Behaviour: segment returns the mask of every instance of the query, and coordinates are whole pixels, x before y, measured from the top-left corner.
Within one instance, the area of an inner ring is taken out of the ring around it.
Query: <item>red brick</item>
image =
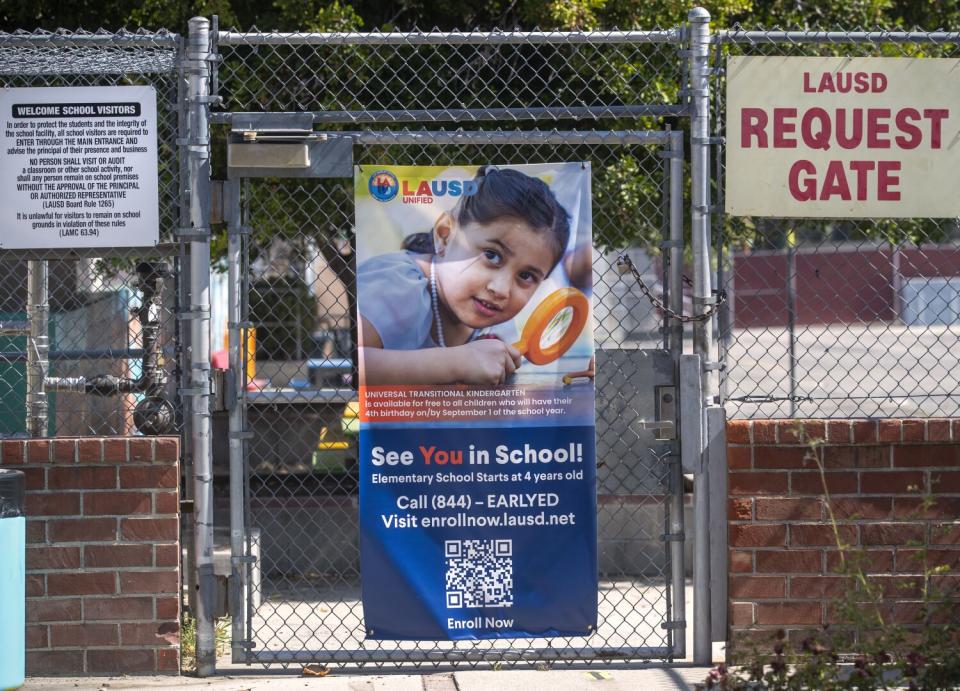
[[[118,545],[85,545],[84,550],[84,565],[88,568],[134,567],[146,567],[153,566],[153,550],[152,545],[126,544]]]
[[[115,468],[101,467],[77,466],[79,467],[55,467],[50,469],[48,475],[48,489],[111,489],[116,488],[116,472]]]
[[[772,551],[756,551],[756,572],[761,573],[820,573],[822,568],[822,552],[815,550],[776,550]]]
[[[938,497],[933,498],[927,497],[895,497],[893,511],[895,519],[953,519],[960,514],[960,499],[956,498]]]
[[[782,421],[778,423],[778,442],[782,444],[795,444],[801,442],[802,436],[802,424],[798,421],[790,420],[792,421]]]
[[[735,524],[729,526],[729,546],[734,547],[783,547],[786,543],[786,525],[760,525],[756,524],[746,525]]]
[[[930,543],[940,545],[951,545],[960,544],[960,522],[954,522],[950,523],[942,523],[930,525]]]
[[[852,584],[847,577],[835,576],[794,576],[789,579],[789,598],[810,599],[834,598],[842,596]]]
[[[49,520],[48,533],[51,542],[78,542],[113,541],[117,539],[117,520],[113,518],[82,518],[76,519]]]
[[[105,439],[103,443],[103,458],[104,462],[114,464],[127,462],[128,458],[127,443],[127,439],[117,438]]]
[[[835,535],[833,526],[822,524],[791,524],[790,529],[790,546],[837,546],[838,537],[843,545],[853,545],[857,543],[857,533],[856,526],[842,525],[837,526],[837,531]]]
[[[729,485],[729,493],[733,495],[780,494],[787,493],[787,472],[775,472],[739,471],[729,473],[728,481]]]
[[[902,439],[902,425],[900,420],[881,420],[879,423],[879,441],[884,442],[900,442]]]
[[[866,494],[894,494],[923,492],[925,488],[925,478],[923,473],[919,471],[879,471],[875,472],[864,472],[861,476],[860,481],[861,493]]]
[[[156,620],[170,620],[179,622],[180,616],[180,602],[178,597],[166,597],[158,596],[156,599]]]
[[[743,626],[752,626],[754,623],[754,603],[731,603],[730,608],[730,615],[731,625],[736,627]]]
[[[26,463],[49,463],[50,459],[50,442],[47,440],[30,440],[26,442]]]
[[[860,468],[887,468],[891,467],[891,461],[892,453],[890,447],[878,446],[862,446],[854,447],[856,450],[857,461],[856,465]]]
[[[918,523],[870,523],[861,526],[861,544],[866,545],[885,545],[906,546],[910,543],[923,542],[925,531],[925,525]]]
[[[152,594],[161,593],[177,593],[180,585],[178,575],[174,570],[139,572],[129,571],[120,573],[120,589],[123,594],[148,593]]]
[[[127,515],[137,513],[147,514],[152,513],[152,498],[150,493],[142,492],[123,491],[117,492],[89,493],[85,495],[83,510],[85,515]]]
[[[753,571],[753,551],[729,550],[729,569],[731,573],[748,573]]]
[[[942,472],[938,471],[932,471],[930,475],[930,488],[931,492],[941,494],[955,494],[960,493],[960,471],[946,471]]]
[[[790,482],[791,494],[801,494],[824,495],[824,483],[829,494],[852,494],[857,492],[857,474],[852,472],[827,472],[822,474],[818,471],[811,472],[792,472]]]
[[[896,555],[896,572],[901,573],[923,573],[937,567],[945,567],[952,572],[960,568],[960,549],[898,549]]]
[[[137,623],[120,624],[121,646],[136,646],[140,645],[149,646],[179,645],[180,633],[179,624],[172,622]]]
[[[77,461],[80,463],[101,462],[103,457],[102,440],[98,439],[79,439],[77,447]]]
[[[776,444],[776,435],[777,421],[769,420],[755,420],[753,423],[753,441],[754,445],[769,444]]]
[[[923,585],[923,576],[904,576],[870,575],[867,580],[874,592],[878,591],[883,598],[898,599],[912,599],[922,597]]]
[[[26,540],[27,544],[46,543],[46,521],[27,518],[26,527]]]
[[[48,594],[53,596],[62,595],[77,595],[110,594],[116,593],[116,575],[112,572],[93,572],[89,573],[72,573],[68,574],[52,573],[47,575],[47,588]]]
[[[119,638],[116,624],[101,624],[63,624],[52,627],[51,636],[51,647],[57,648],[68,647],[117,646]]]
[[[149,620],[154,618],[154,608],[153,597],[125,597],[91,598],[83,599],[84,619],[94,621],[126,621]]]
[[[79,547],[52,547],[43,546],[39,547],[27,547],[26,552],[26,570],[69,569],[76,569],[81,567],[81,556]]]
[[[81,600],[77,598],[67,598],[53,599],[46,598],[40,599],[28,600],[26,608],[26,621],[31,622],[48,622],[79,621],[81,617]]]
[[[159,519],[143,518],[122,519],[121,531],[123,540],[146,541],[171,541],[179,538],[179,520],[175,518],[163,518]]]
[[[169,491],[167,492],[158,492],[154,493],[154,506],[153,513],[160,515],[165,514],[179,514],[179,500],[177,491]]]
[[[762,599],[781,598],[785,596],[786,590],[784,577],[754,576],[729,576],[729,597],[733,599]]]
[[[960,466],[960,444],[924,444],[922,445],[898,445],[893,447],[894,467],[914,467],[919,468]]]
[[[729,520],[742,521],[750,521],[753,517],[753,499],[733,499],[729,500],[729,507],[728,516]]]
[[[824,421],[808,420],[801,421],[802,427],[802,437],[801,441],[806,442],[822,442],[826,440],[826,430]]]
[[[140,466],[120,467],[119,472],[120,487],[123,489],[138,488],[161,489],[178,487],[179,477],[176,466],[158,466]]]
[[[888,573],[893,571],[894,557],[892,550],[879,550],[847,551],[842,560],[840,551],[835,550],[826,552],[827,568],[828,573],[837,573],[842,572],[846,569],[848,573],[852,570],[861,570],[866,573]]]
[[[129,453],[128,458],[130,462],[153,462],[153,440],[150,438],[134,438],[129,440]]]
[[[27,573],[25,581],[26,597],[41,597],[45,595],[46,591],[46,574],[35,574]]]
[[[821,519],[822,514],[822,503],[820,499],[807,498],[803,499],[793,498],[756,498],[755,503],[757,520],[772,520],[777,521],[806,519],[811,520]]]
[[[950,426],[950,419],[929,419],[927,422],[927,440],[932,441],[951,441]]]
[[[827,470],[854,468],[857,464],[857,458],[858,448],[850,446],[825,446],[820,448],[820,457],[823,468]],[[811,462],[809,465],[813,468],[817,469],[816,463]]]
[[[863,497],[861,498],[849,498],[831,499],[830,505],[835,518],[839,520],[846,519],[876,519],[887,518],[891,516],[894,501],[889,497]]]
[[[60,650],[42,651],[34,650],[28,652],[26,656],[26,672],[28,676],[62,676],[68,674],[82,674],[84,670],[84,652],[80,650]]]
[[[31,491],[42,490],[46,488],[46,478],[47,468],[25,467],[18,470],[24,473],[24,487],[29,492]]]
[[[851,425],[849,421],[827,421],[827,442],[850,443],[851,433]]]
[[[180,672],[179,646],[174,648],[165,648],[156,650],[157,660],[157,671],[162,672],[166,671],[173,672]]]
[[[53,440],[53,461],[59,463],[70,463],[74,462],[76,458],[77,448],[76,440],[68,440],[64,439],[56,440]]]
[[[754,467],[768,469],[794,469],[807,468],[811,466],[815,467],[815,463],[812,458],[808,458],[808,449],[804,447],[774,447],[770,448],[758,448],[754,450]]]
[[[875,443],[878,441],[877,422],[872,420],[858,420],[852,422],[852,429],[853,443],[857,444],[864,443]]]
[[[80,493],[47,493],[26,493],[24,507],[28,516],[47,516],[78,515],[80,511]]]
[[[756,608],[756,620],[758,625],[820,624],[822,620],[822,608],[820,603],[757,603]]]
[[[0,451],[3,465],[12,465],[23,464],[24,458],[24,442],[20,441],[6,440],[0,442]]]
[[[926,422],[923,420],[903,420],[903,442],[909,442],[913,441],[920,442],[926,441]]]
[[[179,439],[172,437],[160,437],[155,439],[155,461],[169,463],[179,461]]]
[[[87,652],[88,672],[96,674],[112,673],[156,672],[156,661],[154,651],[150,649],[118,649],[116,650],[91,650]]]
[[[26,626],[25,643],[27,650],[41,648],[45,648],[49,647],[49,627],[45,625],[30,625]]]
[[[727,452],[727,458],[728,468],[732,470],[749,469],[752,467],[752,448],[748,447],[728,447]]]

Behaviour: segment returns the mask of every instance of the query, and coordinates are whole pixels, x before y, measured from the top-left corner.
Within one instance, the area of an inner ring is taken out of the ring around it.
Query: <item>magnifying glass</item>
[[[572,287],[564,287],[553,292],[540,303],[527,320],[523,328],[520,340],[513,346],[534,365],[546,365],[562,357],[578,338],[587,321],[589,310],[588,298],[580,291]]]

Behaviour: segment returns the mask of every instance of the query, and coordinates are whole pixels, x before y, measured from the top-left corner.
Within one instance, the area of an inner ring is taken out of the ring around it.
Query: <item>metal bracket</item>
[[[687,629],[687,624],[685,619],[663,622],[660,627],[663,629],[672,630],[683,629]]]
[[[256,647],[256,643],[250,640],[236,640],[238,641],[233,641],[233,645],[241,648],[251,650]]]
[[[255,436],[254,432],[249,430],[244,430],[242,431],[231,431],[228,435],[230,439],[237,439],[241,440],[248,439],[253,439]]]
[[[185,320],[199,319],[201,320],[210,318],[210,309],[202,309],[200,310],[192,310],[180,312],[177,313],[177,318]]]
[[[212,394],[207,387],[188,387],[186,388],[179,388],[178,391],[180,395],[189,396],[208,396]]]
[[[685,533],[681,532],[682,533],[669,533],[661,535],[661,540],[667,542],[672,541],[676,541],[683,542],[685,539]]]
[[[258,559],[256,556],[250,555],[242,555],[238,556],[231,556],[231,562],[233,565],[252,564],[257,563]]]
[[[703,367],[704,371],[725,371],[725,363],[715,362],[717,361],[708,361],[703,363]]]
[[[709,214],[714,213],[719,210],[717,205],[698,205],[692,208],[697,211],[704,214]]]
[[[684,157],[681,152],[675,151],[666,150],[657,152],[657,156],[662,159],[683,159]]]
[[[721,145],[725,144],[725,137],[719,136],[715,136],[713,137],[695,137],[691,138],[691,142],[694,144]]]
[[[211,233],[209,228],[203,228],[183,227],[176,230],[176,237],[181,240],[190,239],[204,240],[211,238]]]
[[[251,235],[252,229],[250,226],[233,226],[227,225],[227,234],[231,236],[247,236]]]
[[[698,305],[711,306],[718,304],[718,298],[715,294],[710,296],[704,297],[694,296],[691,298],[693,303]]]
[[[683,240],[662,240],[658,245],[660,249],[683,248]]]
[[[229,330],[235,328],[239,329],[248,328],[252,328],[256,325],[250,321],[244,321],[238,322],[228,321],[227,326]]]

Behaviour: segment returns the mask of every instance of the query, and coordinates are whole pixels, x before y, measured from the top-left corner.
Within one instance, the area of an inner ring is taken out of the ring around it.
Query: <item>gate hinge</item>
[[[658,158],[665,159],[683,159],[684,157],[683,152],[673,151],[659,151],[657,154]]]
[[[251,321],[239,321],[241,322],[228,321],[227,326],[229,330],[235,328],[239,329],[248,328],[252,328],[256,325]]]
[[[209,228],[201,227],[179,227],[176,232],[176,237],[181,240],[202,240],[209,239],[211,235]]]
[[[233,236],[231,235],[247,236],[251,235],[252,227],[243,225],[237,226],[233,226],[227,225],[227,234]]]
[[[683,247],[683,240],[664,240],[657,245],[662,249],[679,248]]]
[[[719,136],[712,137],[692,137],[690,141],[694,144],[721,145],[725,144],[725,137]]]
[[[662,541],[679,541],[681,542],[685,540],[685,535],[684,531],[679,533],[667,533],[660,536]]]
[[[256,648],[256,643],[253,641],[244,639],[244,640],[233,641],[233,645],[241,648],[250,650]]]
[[[725,371],[725,363],[710,361],[706,361],[708,362],[703,363],[703,371]]]
[[[233,431],[229,432],[229,439],[237,439],[241,440],[248,439],[253,439],[255,435],[253,431],[247,430],[242,430],[240,431]]]
[[[231,562],[233,565],[248,564],[255,564],[258,560],[256,556],[250,555],[242,555],[238,556],[231,556]]]
[[[664,622],[659,626],[663,629],[672,630],[682,629],[686,629],[686,621],[683,619],[677,620]]]

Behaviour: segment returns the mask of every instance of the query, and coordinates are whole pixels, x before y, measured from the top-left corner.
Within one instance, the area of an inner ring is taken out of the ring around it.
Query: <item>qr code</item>
[[[446,580],[446,603],[448,608],[509,607],[513,606],[513,576],[512,540],[445,540]]]

